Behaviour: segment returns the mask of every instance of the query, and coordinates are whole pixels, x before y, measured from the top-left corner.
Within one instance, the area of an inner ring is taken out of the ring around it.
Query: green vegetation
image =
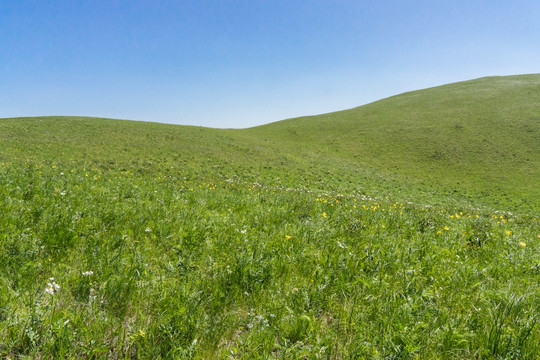
[[[402,94],[354,109],[320,116],[289,120],[249,130],[251,135],[276,139],[276,149],[294,149],[315,163],[325,162],[328,158],[341,163],[346,167],[365,173],[368,168],[383,182],[390,184],[384,188],[394,196],[410,195],[415,201],[420,197],[430,202],[438,202],[443,194],[447,195],[445,200],[464,201],[477,206],[488,204],[496,208],[521,210],[525,208],[536,209],[540,208],[540,75],[486,78]]]
[[[342,112],[284,121],[246,130],[225,130],[90,118],[44,117],[0,120],[0,358],[309,358],[534,359],[540,357],[540,97],[540,74],[477,80],[408,93]]]

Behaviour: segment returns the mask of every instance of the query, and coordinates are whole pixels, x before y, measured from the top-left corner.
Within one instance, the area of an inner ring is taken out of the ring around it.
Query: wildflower
[[[325,219],[327,216],[326,212],[323,212],[322,215]]]
[[[151,228],[147,227],[145,230],[145,232],[151,232],[152,231]]]
[[[287,240],[291,239],[292,237],[293,236],[286,235],[285,238]]]
[[[85,271],[87,272],[82,272],[82,275],[85,276],[90,276],[94,274],[93,271]]]
[[[524,241],[519,241],[521,242],[519,243],[521,247],[526,247],[526,243],[522,242]]]
[[[448,226],[445,226],[444,229],[446,231],[450,230],[449,229]]]
[[[52,295],[59,291],[60,287],[54,280],[55,279],[51,277],[49,280],[51,281],[47,283],[47,286],[44,291],[49,294]]]
[[[506,231],[506,235],[511,235],[511,231]]]
[[[435,233],[440,234],[441,234],[441,231],[440,230]]]

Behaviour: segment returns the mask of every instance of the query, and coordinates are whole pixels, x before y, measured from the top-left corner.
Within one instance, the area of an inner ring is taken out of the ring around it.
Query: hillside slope
[[[489,77],[406,93],[353,109],[317,116],[287,120],[247,130],[251,136],[271,139],[276,147],[282,149],[292,149],[301,154],[314,154],[329,159],[339,159],[346,162],[347,166],[365,169],[370,169],[385,179],[396,179],[401,183],[427,191],[431,189],[438,193],[444,192],[461,197],[491,199],[494,203],[539,205],[540,190],[540,74],[503,77]]]
[[[93,118],[51,117],[7,119],[0,120],[0,162],[70,162],[75,166],[119,167],[142,172],[157,164],[165,164],[169,175],[212,176],[224,179],[233,177],[277,185],[346,191],[427,202],[454,200],[476,206],[487,206],[496,208],[537,210],[540,205],[540,74],[485,78],[401,94],[353,109],[316,116],[291,119],[244,130],[228,130]]]

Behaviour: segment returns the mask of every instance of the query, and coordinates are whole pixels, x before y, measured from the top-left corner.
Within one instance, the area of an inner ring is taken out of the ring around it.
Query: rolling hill
[[[357,108],[323,115],[286,120],[249,129],[235,130],[80,117],[45,117],[0,119],[0,358],[117,359],[347,359],[536,359],[540,357],[540,182],[540,74],[480,79],[402,94]]]
[[[402,94],[354,109],[319,116],[288,120],[249,130],[250,134],[274,139],[278,148],[297,148],[324,158],[342,160],[348,168],[369,169],[385,179],[397,180],[415,188],[425,190],[434,190],[460,197],[477,197],[516,205],[522,203],[538,208],[540,195],[540,75],[493,77],[458,83]]]
[[[234,176],[253,181],[340,191],[356,191],[367,195],[390,196],[397,199],[435,203],[449,200],[474,206],[527,211],[538,210],[540,203],[540,74],[501,77],[490,77],[401,94],[353,109],[315,116],[291,119],[243,130],[230,130],[89,118],[50,117],[6,119],[0,121],[0,161],[22,161],[53,162],[67,160],[81,165],[102,162],[115,166],[134,167],[142,171],[156,163],[166,162],[171,173],[193,168],[196,175],[213,174],[225,179]]]

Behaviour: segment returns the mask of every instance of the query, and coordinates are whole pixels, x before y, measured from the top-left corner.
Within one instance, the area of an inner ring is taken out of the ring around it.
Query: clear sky
[[[540,1],[502,0],[304,0],[169,0],[69,0],[0,0],[0,117],[51,115],[82,115],[219,127],[248,127],[292,117],[342,110],[407,91],[490,75],[540,73]]]

